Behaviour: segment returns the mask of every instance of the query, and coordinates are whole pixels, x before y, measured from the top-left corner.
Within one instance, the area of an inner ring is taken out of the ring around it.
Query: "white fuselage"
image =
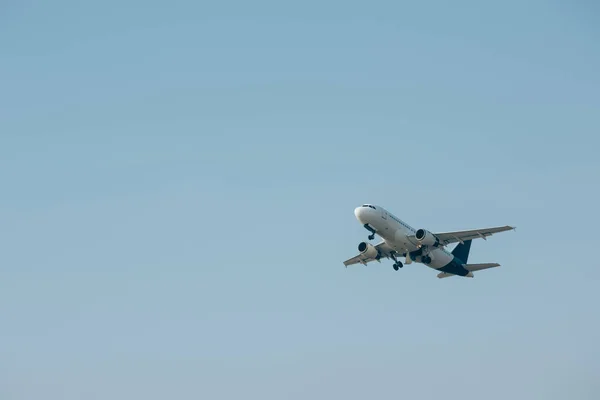
[[[417,231],[409,225],[381,207],[372,205],[365,205],[356,208],[354,212],[357,219],[362,225],[367,225],[374,230],[377,235],[381,236],[388,246],[392,248],[401,255],[411,253],[419,250],[419,243],[413,238]],[[431,262],[426,265],[434,269],[442,268],[454,260],[454,256],[442,247],[421,246],[422,254],[431,257]],[[413,261],[421,262],[421,256],[416,256]]]

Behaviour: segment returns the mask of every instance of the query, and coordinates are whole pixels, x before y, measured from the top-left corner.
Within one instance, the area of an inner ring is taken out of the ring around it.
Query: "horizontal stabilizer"
[[[468,271],[469,271],[467,275],[464,276],[466,277],[474,277],[473,271],[477,271],[492,268],[500,266],[500,264],[496,263],[482,263],[480,264],[463,264],[463,267]],[[438,278],[445,278],[453,276],[457,276],[456,275],[451,273],[442,272],[437,275]]]
[[[441,279],[441,278],[445,278],[453,276],[455,276],[454,274],[442,272],[437,275],[437,277]]]
[[[449,273],[444,272],[437,274],[437,277],[441,279],[444,278],[455,276],[457,276],[457,275]],[[475,276],[471,273],[473,272],[469,272],[465,277],[468,277],[471,278]]]
[[[496,263],[483,263],[481,264],[466,264],[465,263],[464,268],[471,272],[476,271],[492,268],[500,266],[500,264]]]

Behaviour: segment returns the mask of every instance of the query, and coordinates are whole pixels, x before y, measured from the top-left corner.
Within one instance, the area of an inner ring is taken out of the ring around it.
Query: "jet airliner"
[[[438,278],[445,278],[453,276],[474,277],[473,272],[501,266],[497,263],[467,264],[472,240],[478,238],[486,240],[488,236],[501,232],[515,229],[515,227],[507,226],[461,231],[434,233],[424,229],[415,229],[382,207],[370,204],[364,204],[354,210],[355,217],[370,233],[368,239],[372,241],[377,233],[383,240],[375,246],[368,242],[361,242],[358,246],[359,255],[344,261],[345,266],[360,264],[366,265],[373,261],[379,261],[383,257],[394,261],[393,267],[396,271],[404,265],[397,257],[405,257],[405,264],[416,262],[421,263],[435,270],[439,271]],[[451,243],[458,243],[456,247],[450,252],[444,248]]]

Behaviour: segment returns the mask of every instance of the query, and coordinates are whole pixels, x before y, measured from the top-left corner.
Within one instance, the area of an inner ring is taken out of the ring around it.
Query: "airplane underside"
[[[387,257],[394,261],[393,268],[397,271],[405,265],[412,264],[413,262],[420,263],[434,270],[439,271],[438,278],[445,278],[455,276],[474,278],[472,266],[479,267],[476,269],[485,269],[500,265],[496,264],[466,264],[469,254],[472,240],[468,240],[458,244],[450,254],[436,246],[419,246],[416,250],[399,252],[393,249]],[[433,261],[439,258],[444,259],[443,255],[448,255],[450,261],[442,264],[435,265]],[[366,223],[364,228],[371,232],[369,239],[375,235],[376,231]],[[369,244],[362,242],[359,245],[359,251],[363,252]],[[389,243],[390,247],[401,248],[397,243]],[[376,258],[379,262],[382,255],[378,252]],[[397,257],[405,258],[404,265]],[[384,241],[387,239],[383,236]],[[388,239],[392,242],[391,238]]]
[[[488,236],[516,228],[507,225],[488,228],[445,232],[431,232],[425,229],[416,229],[381,207],[370,204],[364,204],[354,209],[354,214],[363,227],[369,231],[368,241],[374,240],[376,233],[384,240],[374,245],[366,241],[358,243],[359,254],[343,262],[345,266],[356,264],[366,265],[370,262],[375,261],[381,262],[381,257],[393,260],[393,268],[397,271],[405,265],[398,258],[405,258],[406,265],[416,262],[438,271],[438,278],[444,278],[452,276],[473,277],[473,272],[499,266],[497,263],[475,264],[467,264],[472,240],[478,238],[486,240]],[[456,242],[456,247],[451,251],[446,250],[446,246]]]

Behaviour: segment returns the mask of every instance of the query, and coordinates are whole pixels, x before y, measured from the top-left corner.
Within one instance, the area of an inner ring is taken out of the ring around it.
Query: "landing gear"
[[[368,237],[369,240],[372,240],[376,237],[375,236],[376,231],[367,224],[365,224],[364,227],[366,229],[370,232],[371,232],[371,236],[370,234]]]
[[[394,270],[398,271],[398,269],[403,267],[403,266],[402,262],[398,261],[395,254],[397,253],[393,252],[392,251],[391,257],[394,261],[394,262],[393,266]]]
[[[422,259],[423,263],[426,264],[432,263],[431,262],[432,260],[430,256],[423,256]]]

